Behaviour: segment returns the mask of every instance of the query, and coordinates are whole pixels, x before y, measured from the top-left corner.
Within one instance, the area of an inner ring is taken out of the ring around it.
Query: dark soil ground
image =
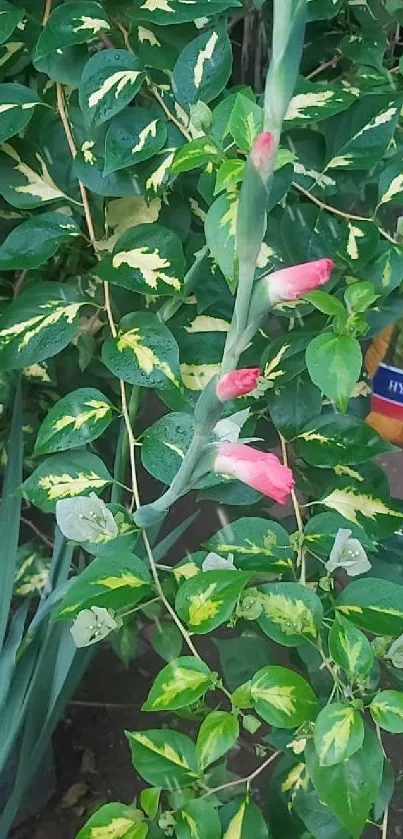
[[[155,674],[161,668],[161,660],[150,648],[126,669],[113,652],[104,647],[93,662],[54,736],[54,750],[56,766],[56,792],[40,814],[19,825],[12,833],[12,839],[73,839],[86,820],[97,807],[109,801],[132,802],[140,787],[131,763],[130,754],[124,731],[150,727],[150,716],[139,711]],[[390,815],[388,839],[400,839],[403,835],[403,762],[402,739],[396,736],[386,743],[388,754],[393,763],[397,783]],[[381,462],[389,475],[393,494],[403,498],[403,454],[381,457]],[[206,506],[200,522],[192,532],[188,549],[193,550],[206,538],[207,528],[210,533],[216,524],[214,509]],[[247,761],[242,755],[242,774],[246,774],[256,766],[257,762],[253,754],[247,754]],[[379,836],[379,832],[371,829],[366,835],[368,839]],[[235,757],[232,769],[237,770]],[[183,509],[178,516],[183,517]]]

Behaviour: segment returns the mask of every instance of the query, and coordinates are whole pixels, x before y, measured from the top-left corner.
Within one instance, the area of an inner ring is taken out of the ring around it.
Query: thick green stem
[[[201,264],[206,257],[209,250],[206,244],[200,251],[196,252],[194,262],[186,274],[184,280],[184,292],[187,297],[194,289],[197,282],[198,271]],[[166,300],[157,313],[161,321],[166,322],[176,314],[183,302],[182,296]]]
[[[111,503],[120,503],[122,491],[122,484],[124,484],[124,480],[129,458],[129,443],[126,425],[122,417],[115,457],[113,474],[114,478],[114,482],[111,493]],[[128,408],[128,412],[131,425],[133,426],[139,406],[140,388],[136,386],[132,387]]]

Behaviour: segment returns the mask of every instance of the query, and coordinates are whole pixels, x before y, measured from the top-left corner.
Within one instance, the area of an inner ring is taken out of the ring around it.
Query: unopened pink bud
[[[217,453],[214,468],[217,473],[230,475],[248,485],[264,495],[269,497],[281,504],[285,503],[291,491],[294,487],[294,480],[292,471],[281,463],[279,459],[272,453],[262,452],[240,443],[233,444],[224,442],[217,445]]]
[[[247,368],[230,372],[223,375],[219,380],[216,387],[216,391],[218,399],[223,402],[248,394],[256,388],[261,372],[259,368]]]
[[[267,277],[268,290],[271,306],[284,301],[293,301],[298,299],[306,293],[326,283],[329,279],[334,266],[333,260],[325,258],[319,260],[301,264],[277,271]]]
[[[250,154],[250,158],[253,165],[262,175],[262,177],[265,177],[271,169],[272,160],[276,150],[276,141],[274,135],[268,131],[262,131],[256,138]]]

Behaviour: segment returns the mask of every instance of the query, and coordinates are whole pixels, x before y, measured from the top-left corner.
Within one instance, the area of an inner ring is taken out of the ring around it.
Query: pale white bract
[[[211,551],[202,562],[202,570],[205,571],[228,570],[236,570],[234,562],[233,554],[228,554],[228,557],[223,557]]]
[[[56,505],[56,518],[58,526],[66,538],[78,542],[95,541],[105,537],[112,539],[118,535],[118,527],[111,512],[103,501],[97,497],[94,492],[87,496],[79,496],[59,500]]]
[[[365,551],[357,538],[351,538],[352,530],[340,528],[337,532],[336,537],[330,555],[329,559],[325,566],[328,572],[332,572],[340,567],[344,569],[348,575],[352,577],[365,573],[371,569],[371,564]]]
[[[112,612],[102,607],[93,606],[79,612],[70,630],[76,647],[80,648],[89,646],[105,638],[113,631],[118,628],[119,624],[115,619]]]
[[[393,642],[388,651],[385,657],[390,660],[395,667],[399,669],[403,669],[403,633]]]

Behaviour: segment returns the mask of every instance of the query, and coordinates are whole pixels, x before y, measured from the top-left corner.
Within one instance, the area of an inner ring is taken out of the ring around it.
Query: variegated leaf
[[[285,646],[294,646],[304,643],[307,639],[312,640],[317,637],[323,620],[323,611],[320,599],[308,588],[298,583],[280,582],[282,583],[270,583],[259,587],[259,594],[253,595],[262,607],[258,620],[260,626],[264,633],[277,642]]]
[[[228,620],[233,612],[240,595],[250,579],[250,574],[239,571],[208,571],[187,580],[181,585],[176,598],[176,609],[181,619],[185,621],[191,630],[196,634],[205,634]]]
[[[171,482],[181,465],[194,433],[194,426],[192,416],[188,413],[175,412],[166,414],[145,430],[141,451],[141,457],[144,468],[156,479],[166,484]]]
[[[283,572],[292,567],[294,552],[291,547],[288,534],[281,525],[276,522],[261,518],[253,517],[249,518],[242,518],[227,525],[208,540],[206,547],[210,550],[224,556],[230,554],[234,555],[236,567],[246,571],[254,570],[264,572],[278,571]]]
[[[239,724],[235,715],[225,711],[211,711],[203,721],[197,737],[196,748],[199,764],[204,769],[228,752],[235,744],[239,735]]]
[[[181,106],[187,107],[199,100],[207,103],[216,98],[224,88],[230,75],[232,66],[232,51],[225,22],[205,32],[186,45],[180,54],[173,70],[172,85],[175,97]]]
[[[185,261],[180,239],[174,232],[158,224],[141,224],[128,230],[120,237],[115,246],[111,257],[106,257],[100,264],[97,270],[98,275],[104,280],[140,293],[154,296],[173,295],[181,291],[185,269]]]
[[[159,25],[176,24],[193,21],[198,18],[201,19],[205,17],[215,16],[231,8],[235,8],[240,5],[239,0],[194,0],[191,5],[187,0],[133,0],[131,12],[135,19],[148,21]]]
[[[132,839],[146,839],[148,832],[148,826],[142,811],[131,806],[116,802],[112,802],[103,805],[95,812],[81,829],[77,835],[76,839],[124,839],[124,837]]]
[[[356,96],[349,91],[335,85],[314,83],[301,78],[298,83],[297,89],[289,105],[285,118],[286,122],[298,125],[311,122],[319,122],[349,108],[356,100]]]
[[[361,678],[367,674],[373,665],[374,661],[374,651],[367,637],[350,621],[344,617],[338,612],[329,634],[329,650],[330,654],[334,660],[348,675],[351,680],[357,679]]]
[[[317,706],[317,699],[310,685],[297,673],[284,667],[270,665],[258,671],[254,676],[251,683],[251,695],[253,706],[258,714],[269,724],[281,728],[294,728],[312,719],[315,714]]]
[[[145,74],[139,59],[127,50],[121,49],[108,49],[99,52],[92,56],[86,65],[80,83],[79,92],[80,106],[89,125],[99,125],[109,120],[129,104],[140,88],[145,78]]]
[[[403,692],[395,690],[383,690],[376,694],[370,705],[370,713],[376,725],[389,732],[395,734],[403,734]]]
[[[207,800],[198,800],[194,799],[187,802],[176,816],[176,824],[175,831],[177,839],[221,839],[222,833],[220,820],[217,808]]]
[[[402,101],[383,94],[364,97],[354,104],[345,114],[337,117],[337,129],[335,130],[334,118],[326,124],[325,132],[327,149],[326,171],[335,169],[351,170],[366,170],[372,167],[382,156],[393,136],[399,116]]]
[[[105,174],[129,167],[154,156],[165,144],[167,137],[167,131],[166,124],[154,110],[140,107],[127,109],[113,119],[108,129],[105,142]]]
[[[218,264],[228,283],[230,288],[234,289],[236,285],[235,258],[235,242],[238,199],[233,195],[220,195],[209,208],[205,221],[205,233],[207,243],[214,258]]]
[[[214,686],[214,675],[205,663],[191,656],[184,656],[175,659],[161,670],[154,682],[142,709],[146,711],[159,711],[174,710],[187,707],[195,702]]]
[[[74,579],[60,605],[56,615],[58,619],[74,619],[81,610],[95,606],[110,609],[116,612],[133,606],[151,593],[150,576],[146,567],[140,559],[133,554],[118,553],[107,557],[96,558]]]
[[[55,355],[69,343],[76,329],[80,309],[85,303],[71,286],[48,282],[39,284],[23,293],[14,303],[10,305],[0,319],[0,369],[21,369]]]
[[[102,350],[102,359],[112,373],[127,382],[145,387],[154,387],[158,389],[166,389],[179,386],[179,353],[177,345],[171,333],[165,325],[160,322],[156,315],[145,313],[134,313],[125,316],[120,323],[118,334],[116,338],[111,338],[104,343]]]
[[[22,19],[24,14],[24,10],[16,7],[6,0],[0,0],[0,44],[2,44],[9,39],[18,24]]]
[[[224,153],[214,141],[207,137],[199,137],[190,141],[176,152],[171,168],[173,173],[178,174],[192,170],[201,166],[205,166],[208,164],[219,164],[224,158]]]
[[[81,450],[61,454],[53,455],[42,462],[25,481],[22,486],[22,493],[30,502],[45,512],[54,511],[57,501],[63,499],[81,495],[88,495],[93,492],[98,494],[111,483],[112,479],[102,460],[94,454]]]
[[[385,497],[370,490],[365,492],[365,486],[361,489],[355,485],[341,487],[333,489],[321,499],[320,503],[330,509],[335,510],[339,513],[348,521],[363,528],[375,538],[387,537],[397,530],[403,520],[403,509],[397,500],[392,501]]]
[[[3,144],[0,148],[0,193],[11,206],[23,209],[30,209],[49,202],[70,199],[55,183],[47,163],[40,153],[29,147],[28,143],[14,140],[12,144],[8,142]]]
[[[350,704],[338,702],[323,707],[316,720],[314,731],[314,742],[320,765],[325,766],[331,766],[339,763],[351,757],[362,746],[364,737],[364,724],[360,713]]]
[[[0,143],[4,143],[8,139],[22,131],[29,122],[37,105],[43,104],[38,96],[32,89],[17,83],[11,84],[0,84]],[[1,8],[0,10],[0,24],[1,22]]]
[[[165,729],[147,730],[139,732],[127,732],[134,767],[141,777],[149,783],[166,790],[176,790],[180,787],[186,787],[194,783],[198,776],[198,772],[195,746],[190,738],[179,732]]]
[[[63,57],[63,53],[70,47],[92,40],[109,31],[111,27],[103,7],[98,3],[91,0],[74,0],[67,5],[64,4],[55,8],[52,12],[45,26],[39,36],[34,53],[33,62],[37,69],[46,72],[49,60],[55,56]]]
[[[135,196],[140,196],[142,189],[138,176],[137,167],[132,167],[108,174],[104,173],[105,165],[104,152],[100,143],[87,139],[80,145],[74,160],[74,171],[77,178],[92,192],[98,195],[110,197]]]
[[[27,597],[25,596],[37,595],[41,593],[46,585],[49,577],[50,559],[44,555],[39,545],[33,542],[22,544],[18,550],[17,566],[14,581],[14,595]]]
[[[227,814],[229,814],[229,821],[222,839],[248,839],[252,837],[255,839],[269,839],[269,832],[264,818],[261,811],[249,796],[241,801],[233,802],[227,809]]]
[[[74,391],[58,401],[50,410],[43,421],[38,432],[35,447],[35,455],[66,450],[84,445],[100,436],[110,423],[113,415],[113,404],[99,390],[92,388],[82,388]]]
[[[37,268],[50,258],[62,244],[80,235],[80,230],[75,222],[70,216],[60,212],[49,212],[32,216],[13,229],[0,247],[0,270],[32,269]]]
[[[360,628],[378,635],[393,636],[399,636],[403,631],[403,608],[402,587],[398,584],[385,579],[379,579],[375,577],[368,577],[350,583],[339,596],[336,602],[336,611]]]
[[[390,203],[401,203],[403,191],[403,176],[401,162],[402,161],[398,160],[393,162],[381,172],[378,184],[378,206]]]
[[[378,454],[392,450],[391,446],[366,424],[355,417],[333,413],[320,416],[308,423],[295,439],[294,443],[297,453],[309,463],[315,466],[324,467],[334,466],[338,464],[345,465],[356,464],[367,461]]]

